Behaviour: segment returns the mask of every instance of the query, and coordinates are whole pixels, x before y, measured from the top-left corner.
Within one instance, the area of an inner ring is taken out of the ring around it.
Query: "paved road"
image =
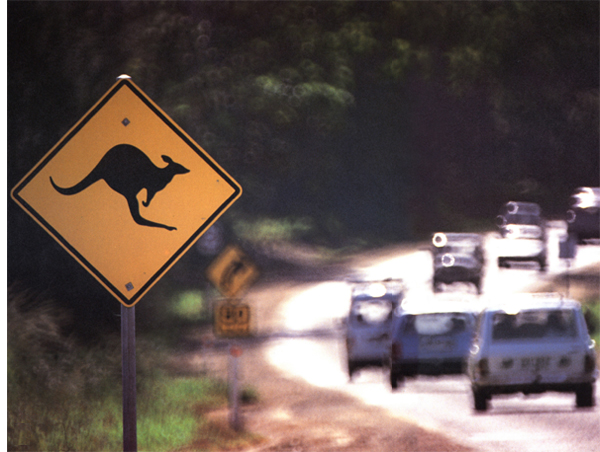
[[[600,450],[600,407],[587,410],[575,410],[574,395],[549,393],[539,396],[494,397],[489,412],[482,414],[473,412],[468,380],[463,376],[441,377],[423,377],[408,380],[399,392],[391,393],[386,372],[378,369],[363,370],[350,384],[345,369],[345,353],[341,337],[324,337],[282,339],[272,342],[267,349],[269,360],[285,373],[299,377],[316,386],[344,391],[368,404],[384,407],[393,415],[411,420],[421,426],[441,432],[479,450],[499,452],[555,451],[584,452]],[[285,303],[281,315],[285,318],[288,331],[303,333],[308,331],[337,330],[349,307],[349,293],[346,284],[334,281],[316,285]],[[498,269],[495,263],[495,237],[490,233],[486,242],[489,263],[484,283],[484,294],[479,299],[471,287],[450,287],[450,291],[468,292],[475,302],[482,302],[487,294],[523,292],[536,286],[567,270],[567,264],[558,258],[558,239],[562,229],[553,227],[550,237],[549,269],[547,273],[539,272],[536,265],[523,264],[518,268]],[[402,277],[408,285],[412,297],[431,296],[431,257],[427,250],[417,250],[377,264],[355,269],[377,277]],[[577,257],[572,263],[571,271],[600,261],[600,245],[587,245],[578,249]]]

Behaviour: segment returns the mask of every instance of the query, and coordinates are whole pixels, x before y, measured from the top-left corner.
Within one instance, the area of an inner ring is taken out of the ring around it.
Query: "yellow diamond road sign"
[[[241,187],[190,137],[181,129],[129,79],[120,79],[96,104],[44,157],[12,190],[12,198],[50,234],[125,306],[133,306],[164,274],[241,194]]]
[[[230,298],[234,297],[247,288],[259,277],[259,270],[248,255],[239,247],[235,245],[229,245],[222,251],[206,270],[206,276],[217,288],[222,294]]]

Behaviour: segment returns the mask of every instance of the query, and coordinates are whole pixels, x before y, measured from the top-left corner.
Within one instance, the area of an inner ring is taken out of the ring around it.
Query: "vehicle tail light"
[[[488,360],[485,358],[478,360],[477,368],[479,372],[480,376],[485,377],[490,374],[489,373],[489,367]]]
[[[594,354],[589,353],[585,355],[584,366],[584,372],[588,373],[592,373],[595,369],[596,363]]]
[[[402,346],[400,342],[393,342],[391,347],[391,351],[392,359],[396,360],[401,358],[402,354]]]

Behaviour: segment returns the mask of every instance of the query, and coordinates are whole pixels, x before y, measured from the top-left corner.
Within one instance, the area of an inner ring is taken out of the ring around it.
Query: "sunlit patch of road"
[[[386,369],[367,369],[360,372],[350,384],[346,370],[343,336],[312,337],[308,336],[273,341],[267,349],[268,360],[288,375],[300,378],[315,386],[345,391],[367,404],[385,407],[391,415],[407,419],[424,427],[439,431],[467,444],[486,451],[524,452],[529,451],[592,451],[600,445],[600,413],[597,409],[575,410],[574,394],[546,394],[534,397],[515,396],[494,398],[487,414],[477,414],[473,411],[469,383],[465,376],[440,377],[423,377],[408,380],[397,392],[391,393]],[[539,272],[537,264],[521,264],[511,269],[499,269],[496,264],[497,247],[502,244],[493,233],[486,238],[487,268],[484,283],[484,295],[478,298],[473,288],[465,285],[447,286],[447,292],[464,295],[465,299],[481,302],[491,295],[506,294],[525,291],[541,284],[568,269],[566,261],[558,258],[558,242],[565,228],[555,227],[550,230],[549,243],[549,267],[547,272]],[[341,323],[349,308],[349,287],[345,282],[333,281],[318,284],[287,301],[282,308],[281,315],[285,320],[287,331],[296,333],[327,330],[340,332]],[[432,262],[429,250],[422,249],[367,267],[355,269],[356,273],[372,278],[402,278],[406,283],[410,298],[431,297]],[[600,246],[592,245],[578,248],[577,256],[571,263],[571,271],[600,261]]]

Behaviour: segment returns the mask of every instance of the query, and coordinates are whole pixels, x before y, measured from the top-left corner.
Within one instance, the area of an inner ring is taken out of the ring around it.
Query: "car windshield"
[[[404,333],[410,334],[429,335],[454,334],[462,332],[466,330],[468,323],[468,315],[464,313],[434,313],[428,314],[411,315],[407,316],[404,326]]]
[[[540,225],[540,218],[538,215],[530,214],[523,214],[517,213],[519,214],[506,214],[506,220],[507,224],[533,225]]]
[[[574,337],[576,334],[575,312],[573,310],[561,309],[556,310],[536,310],[522,311],[516,314],[500,313],[495,313],[493,318],[492,339],[502,341],[508,340],[529,339],[554,338]]]
[[[359,323],[374,324],[382,323],[389,319],[392,311],[392,303],[387,300],[367,300],[355,301],[352,308],[353,318],[357,320]]]
[[[438,254],[445,253],[449,253],[465,255],[471,255],[475,254],[476,250],[476,245],[469,243],[451,243],[443,247],[435,248]]]

